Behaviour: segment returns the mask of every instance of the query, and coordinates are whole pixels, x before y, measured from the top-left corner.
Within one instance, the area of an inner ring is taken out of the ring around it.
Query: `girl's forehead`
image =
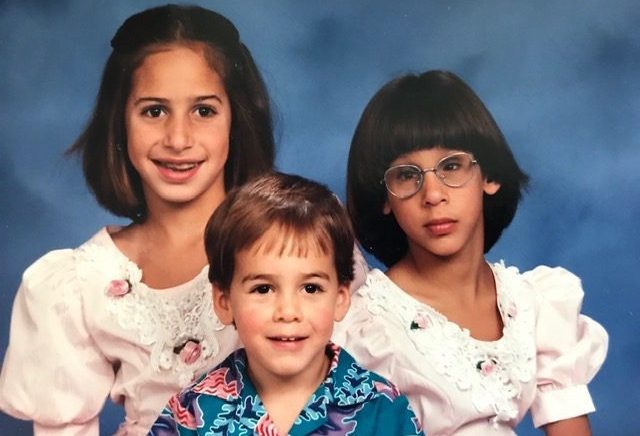
[[[147,46],[139,63],[137,70],[147,61],[149,57],[160,54],[181,51],[185,49],[189,50],[197,55],[202,57],[208,65],[212,72],[216,73],[222,77],[223,67],[223,63],[218,49],[210,44],[201,41],[185,40],[179,40],[170,42],[153,44]]]

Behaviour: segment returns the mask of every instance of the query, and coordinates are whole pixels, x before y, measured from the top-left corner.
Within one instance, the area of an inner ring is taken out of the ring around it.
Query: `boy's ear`
[[[484,184],[483,188],[484,192],[488,195],[492,195],[496,194],[499,190],[501,186],[502,185],[498,182],[493,181],[485,178],[484,180]]]
[[[214,310],[216,314],[222,323],[226,325],[233,325],[233,314],[231,309],[231,305],[230,298],[228,291],[225,293],[216,283],[212,284],[213,300]]]
[[[341,321],[345,316],[350,306],[350,299],[351,295],[350,290],[349,283],[341,285],[339,284],[335,307],[334,316],[334,321]]]

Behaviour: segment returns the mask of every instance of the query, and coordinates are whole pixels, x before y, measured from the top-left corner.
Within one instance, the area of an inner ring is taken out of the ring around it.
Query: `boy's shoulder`
[[[345,350],[332,344],[338,352],[339,357],[337,366],[333,372],[334,400],[336,407],[330,415],[332,420],[342,425],[349,422],[358,422],[358,429],[354,434],[393,434],[422,435],[421,426],[410,405],[407,397],[399,392],[398,388],[391,382],[380,375],[365,368],[356,362],[352,356]]]

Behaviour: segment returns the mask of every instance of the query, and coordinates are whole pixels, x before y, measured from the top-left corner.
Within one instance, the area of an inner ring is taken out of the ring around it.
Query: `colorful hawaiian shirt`
[[[420,425],[404,395],[400,395],[395,386],[378,375],[363,368],[345,351],[333,344],[329,344],[326,351],[331,363],[327,377],[314,393],[295,421],[289,435],[423,435]],[[226,358],[221,364],[200,378],[193,384],[171,399],[151,429],[149,435],[261,435],[277,436],[278,432],[248,375],[245,349],[239,349]]]

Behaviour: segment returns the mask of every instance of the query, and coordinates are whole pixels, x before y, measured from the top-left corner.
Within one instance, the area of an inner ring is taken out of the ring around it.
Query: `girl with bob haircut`
[[[530,407],[536,428],[542,426],[548,435],[589,435],[588,413],[595,411],[587,386],[604,361],[608,343],[607,333],[598,323],[580,314],[583,292],[579,278],[563,268],[542,266],[523,273],[502,263],[489,264],[484,257],[512,220],[528,178],[518,165],[500,129],[478,96],[455,74],[444,71],[428,71],[418,75],[411,74],[394,79],[381,88],[366,106],[354,135],[348,160],[347,204],[357,237],[365,248],[389,268],[386,272],[372,268],[363,286],[353,295],[351,309],[334,334],[334,340],[352,353],[362,364],[390,379],[408,398],[419,419],[428,424],[429,434],[482,434],[511,435]]]
[[[99,204],[114,214],[131,219],[129,227],[105,227],[79,248],[51,251],[26,269],[14,303],[9,344],[0,378],[0,409],[13,416],[34,421],[34,434],[99,434],[98,416],[107,397],[123,405],[127,416],[117,433],[131,435],[146,434],[169,397],[240,346],[235,331],[224,326],[213,313],[203,233],[208,218],[225,197],[226,191],[273,169],[274,147],[269,97],[258,68],[234,25],[226,18],[203,7],[168,5],[137,12],[122,24],[111,41],[112,52],[107,60],[91,121],[69,151],[82,155],[85,178]]]

